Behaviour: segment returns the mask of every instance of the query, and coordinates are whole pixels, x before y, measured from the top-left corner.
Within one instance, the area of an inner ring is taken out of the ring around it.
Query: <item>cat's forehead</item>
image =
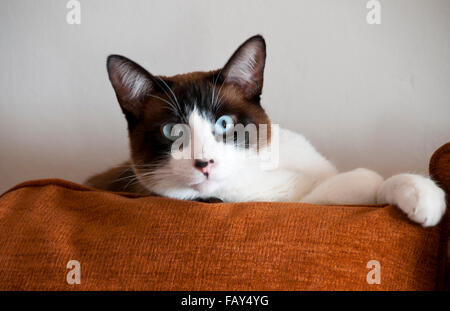
[[[221,78],[221,69],[205,72],[192,72],[169,77],[165,76],[159,76],[167,82],[176,96],[186,100],[194,100],[200,103],[204,100],[207,100],[210,104],[220,100],[225,101],[240,102],[244,101],[243,97],[237,90],[226,83],[225,84],[222,76]]]
[[[229,92],[227,86],[223,86],[221,82],[217,81],[218,79],[217,75],[219,71],[210,71],[208,72],[192,72],[169,77],[165,76],[160,76],[161,79],[167,83],[167,88],[163,85],[161,89],[163,94],[169,97],[170,101],[173,101],[176,107],[181,109],[181,114],[186,117],[195,109],[200,113],[206,117],[213,118],[215,109],[218,104],[229,98]]]
[[[168,84],[174,92],[178,93],[179,96],[188,95],[197,95],[208,94],[215,83],[216,78],[216,74],[215,70],[210,72],[193,72],[181,74],[174,75],[169,77],[165,76],[161,76],[162,79],[168,83]]]
[[[194,110],[204,118],[213,123],[223,114],[234,115],[243,122],[248,124],[252,119],[254,123],[268,123],[267,117],[263,109],[257,103],[246,100],[236,87],[224,82],[220,69],[207,72],[193,72],[171,76],[158,76],[159,80],[159,92],[149,98],[145,111],[146,120],[151,124],[170,122],[188,123],[188,119]]]

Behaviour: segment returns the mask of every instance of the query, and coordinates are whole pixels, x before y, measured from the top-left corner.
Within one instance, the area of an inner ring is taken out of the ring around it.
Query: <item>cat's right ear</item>
[[[144,104],[154,89],[155,85],[153,76],[141,66],[127,58],[119,55],[110,55],[107,59],[107,69],[110,81],[113,87],[122,110],[127,117],[131,115],[136,118],[138,118]]]

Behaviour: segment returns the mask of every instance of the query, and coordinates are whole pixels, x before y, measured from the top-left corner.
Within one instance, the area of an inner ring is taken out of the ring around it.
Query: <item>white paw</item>
[[[446,206],[445,199],[445,192],[437,186],[433,181],[420,175],[406,174],[400,174],[387,179],[380,187],[378,191],[378,202],[383,203],[396,204],[400,209],[406,213],[411,220],[420,224],[425,227],[437,225],[445,211]]]

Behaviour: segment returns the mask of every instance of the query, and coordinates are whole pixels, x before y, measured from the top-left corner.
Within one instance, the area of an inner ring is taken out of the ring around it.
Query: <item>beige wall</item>
[[[321,151],[343,169],[363,166],[376,169],[385,175],[403,171],[426,172],[428,158],[436,147],[450,140],[450,0],[398,0],[382,1],[382,25],[367,25],[366,20],[366,0],[328,1],[193,0],[165,1],[82,0],[81,25],[66,24],[66,0],[25,1],[21,0],[2,0],[0,8],[0,192],[26,179],[49,177],[57,177],[80,182],[88,175],[116,164],[128,156],[126,125],[109,84],[105,69],[105,57],[111,53],[123,54],[142,64],[153,73],[169,75],[188,71],[214,69],[221,66],[240,43],[253,34],[262,33],[269,44],[263,103],[273,121],[303,133]]]

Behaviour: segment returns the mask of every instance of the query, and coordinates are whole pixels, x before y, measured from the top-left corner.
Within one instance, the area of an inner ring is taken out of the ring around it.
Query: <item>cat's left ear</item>
[[[245,98],[250,99],[260,95],[262,91],[264,70],[266,55],[266,46],[264,38],[260,35],[257,35],[250,38],[246,41],[236,50],[222,70],[221,74],[225,80],[225,82],[236,86],[241,91]]]

